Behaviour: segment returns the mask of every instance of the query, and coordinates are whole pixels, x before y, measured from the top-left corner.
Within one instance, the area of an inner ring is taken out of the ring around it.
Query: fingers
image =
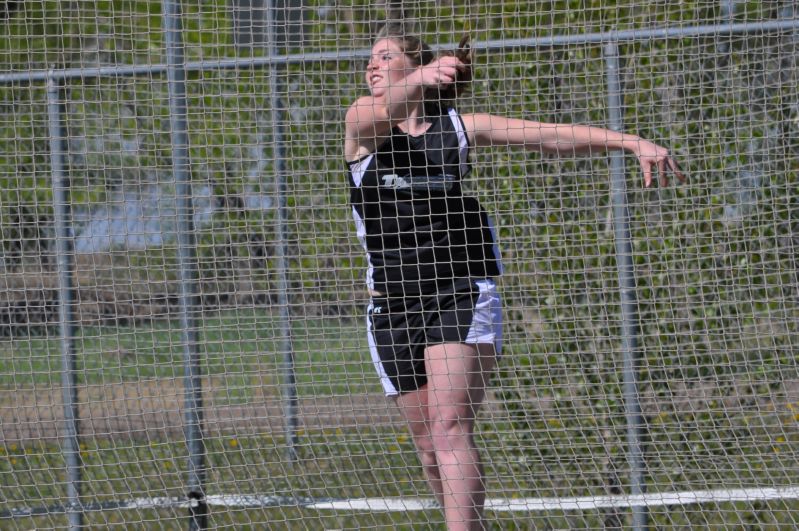
[[[668,186],[669,182],[668,177],[666,173],[666,159],[662,159],[657,162],[658,171],[660,178],[660,182],[662,187]]]
[[[651,186],[654,181],[653,170],[656,166],[658,174],[660,186],[664,187],[669,185],[669,172],[675,175],[679,182],[684,183],[687,179],[685,175],[681,170],[677,162],[669,154],[663,156],[643,157],[641,161],[644,177],[644,183],[647,188]]]
[[[464,67],[462,63],[458,62],[457,64],[453,65],[440,65],[438,68],[439,79],[442,85],[446,85],[451,84],[457,81],[458,74],[463,71]]]
[[[677,162],[672,158],[670,156],[668,160],[671,170],[681,183],[688,181],[685,175],[681,170]]]
[[[647,163],[643,163],[642,165],[644,176],[644,184],[646,188],[650,187],[652,183],[652,165]]]
[[[445,87],[457,82],[458,74],[462,72],[467,68],[465,64],[457,58],[452,56],[445,56],[423,67],[430,76],[426,76],[428,80],[428,85]]]
[[[668,175],[670,171],[675,176],[681,184],[687,181],[686,177],[680,169],[678,164],[674,158],[668,155],[666,157],[658,161],[658,170],[660,177],[661,186],[669,186],[669,179]]]

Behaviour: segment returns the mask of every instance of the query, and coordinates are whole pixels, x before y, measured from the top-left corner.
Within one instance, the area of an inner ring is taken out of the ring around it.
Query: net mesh
[[[505,270],[499,282],[505,314],[504,352],[480,416],[478,440],[486,465],[488,523],[497,528],[580,528],[632,526],[631,507],[645,507],[656,526],[792,527],[799,523],[799,281],[797,277],[799,106],[799,13],[792,2],[595,2],[478,0],[469,2],[183,1],[179,50],[184,57],[190,198],[176,175],[175,109],[169,78],[165,3],[146,1],[40,1],[3,3],[0,33],[0,269],[0,528],[65,528],[77,512],[87,525],[182,527],[192,518],[210,528],[245,525],[297,529],[443,526],[406,428],[374,375],[365,334],[366,261],[354,232],[343,152],[343,111],[366,90],[363,73],[374,33],[386,21],[402,21],[436,48],[451,48],[468,32],[476,49],[475,80],[458,108],[546,122],[609,125],[606,43],[619,39],[623,128],[669,147],[690,178],[685,185],[644,188],[636,159],[626,161],[639,347],[637,370],[646,494],[633,496],[623,377],[622,315],[607,155],[550,157],[503,146],[475,153],[467,187],[493,216]],[[196,360],[202,445],[187,444],[187,359]],[[51,152],[54,133],[63,135],[68,217],[59,221]],[[198,457],[206,515],[187,499]],[[48,110],[48,78],[59,81],[60,124]],[[186,271],[197,296],[185,305]],[[188,225],[195,243],[187,250],[181,237]],[[71,290],[58,272],[71,263]],[[74,250],[58,252],[66,233]],[[71,392],[78,423],[69,424]],[[64,358],[76,364],[65,379]]]

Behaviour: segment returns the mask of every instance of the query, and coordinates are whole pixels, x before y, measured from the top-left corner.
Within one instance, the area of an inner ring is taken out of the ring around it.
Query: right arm
[[[374,151],[377,147],[388,135],[394,124],[403,120],[392,121],[392,110],[397,114],[399,105],[395,104],[395,109],[391,108],[384,97],[364,96],[356,100],[348,109],[345,116],[345,157],[347,161],[356,160]]]
[[[420,108],[423,102],[425,90],[431,87],[446,86],[455,82],[458,70],[464,67],[456,57],[443,57],[427,65],[416,68],[399,83],[389,85],[385,90],[374,95],[359,97],[348,109],[345,116],[345,158],[349,161],[356,160],[374,151],[387,136],[394,126],[405,121]]]

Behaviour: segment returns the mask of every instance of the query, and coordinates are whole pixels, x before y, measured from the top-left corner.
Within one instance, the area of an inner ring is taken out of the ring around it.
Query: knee
[[[432,467],[437,465],[436,453],[436,449],[430,433],[426,429],[423,433],[413,433],[413,441],[421,463],[424,467]]]
[[[473,429],[473,422],[471,418],[459,416],[457,412],[442,410],[431,418],[430,428],[432,441],[434,446],[437,450],[447,449],[449,450],[466,448],[471,446],[471,442]]]
[[[428,448],[421,448],[417,446],[417,452],[421,465],[426,468],[434,468],[438,466],[438,461],[435,450],[431,444]]]

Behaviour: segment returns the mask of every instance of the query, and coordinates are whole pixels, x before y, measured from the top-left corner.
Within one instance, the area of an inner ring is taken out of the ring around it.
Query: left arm
[[[488,114],[467,114],[462,115],[472,146],[519,146],[525,149],[556,154],[586,154],[611,150],[626,150],[636,155],[643,170],[645,186],[650,186],[653,179],[653,169],[657,167],[663,186],[668,185],[667,169],[671,171],[682,183],[686,179],[667,149],[634,135],[616,132],[608,129],[583,125],[543,123],[528,120],[514,119]]]

